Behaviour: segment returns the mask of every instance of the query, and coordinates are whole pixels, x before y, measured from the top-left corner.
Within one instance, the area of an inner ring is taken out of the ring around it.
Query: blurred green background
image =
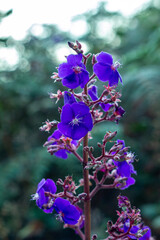
[[[48,154],[42,146],[48,136],[48,133],[40,132],[39,128],[46,119],[59,119],[57,107],[63,105],[62,101],[57,104],[49,98],[48,93],[55,92],[59,89],[66,90],[61,84],[53,82],[50,77],[60,62],[57,57],[60,50],[67,46],[67,41],[76,41],[70,33],[60,31],[56,25],[42,25],[42,35],[36,36],[32,27],[24,40],[17,41],[10,37],[0,39],[0,48],[14,49],[18,52],[19,60],[16,65],[11,66],[4,61],[0,60],[0,143],[0,227],[0,239],[7,240],[13,240],[68,239],[79,239],[71,229],[62,229],[62,224],[56,221],[55,217],[45,214],[35,206],[35,202],[30,201],[30,195],[35,193],[38,182],[43,178],[52,178],[56,181],[60,177],[71,174],[77,183],[81,173],[81,167],[75,158],[70,154],[68,160],[58,159]],[[87,51],[96,54],[102,50],[113,54],[115,60],[119,58],[124,67],[120,71],[123,78],[123,87],[118,87],[122,94],[122,105],[127,112],[119,124],[102,124],[96,127],[92,135],[97,137],[90,141],[97,149],[96,142],[102,139],[106,130],[113,130],[118,129],[118,138],[123,139],[139,159],[134,166],[138,173],[135,185],[121,192],[129,197],[133,205],[141,209],[145,224],[151,227],[153,235],[156,239],[160,239],[160,109],[160,5],[158,0],[150,3],[147,7],[130,18],[126,18],[117,12],[108,12],[104,2],[100,3],[98,9],[91,10],[85,14],[76,16],[72,22],[82,19],[87,22],[87,32],[77,39],[86,47]],[[92,219],[93,233],[98,233],[99,239],[105,239],[106,224],[108,219],[116,220],[117,201],[116,196],[120,193],[117,189],[107,191],[100,191],[92,201]],[[100,30],[100,26],[106,23],[112,25],[112,30],[108,34]],[[5,17],[10,17],[11,11],[4,13],[0,12],[0,25]]]

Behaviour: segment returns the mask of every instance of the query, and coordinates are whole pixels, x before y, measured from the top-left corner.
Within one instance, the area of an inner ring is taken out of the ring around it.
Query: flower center
[[[72,120],[70,123],[72,126],[76,125],[80,125],[78,124],[81,122],[81,118],[76,117],[73,119]]]
[[[111,65],[111,69],[114,71],[122,65],[117,61],[115,63]]]
[[[81,67],[77,66],[76,66],[72,68],[75,73],[75,74],[79,74],[81,71]]]

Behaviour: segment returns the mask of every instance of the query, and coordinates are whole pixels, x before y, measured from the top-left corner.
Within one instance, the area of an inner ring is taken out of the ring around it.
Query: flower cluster
[[[36,193],[32,195],[32,200],[36,200],[36,205],[46,213],[52,213],[54,209],[58,213],[58,217],[59,219],[65,221],[63,222],[69,224],[73,225],[77,224],[80,217],[80,213],[77,208],[73,205],[66,199],[59,197],[55,194],[57,190],[56,186],[53,180],[49,179],[42,179],[38,185],[38,187]]]
[[[106,132],[101,143],[96,143],[100,149],[100,155],[94,154],[94,148],[87,144],[92,137],[91,132],[94,126],[104,121],[111,121],[117,123],[124,116],[125,110],[119,106],[121,95],[117,90],[119,79],[122,84],[122,78],[117,69],[122,65],[118,62],[113,63],[113,58],[108,52],[102,52],[92,57],[93,74],[90,75],[85,65],[92,54],[84,55],[81,44],[76,40],[76,44],[69,42],[69,46],[77,53],[67,56],[67,61],[59,65],[57,74],[54,72],[52,78],[57,82],[61,81],[63,86],[69,89],[65,91],[58,90],[56,94],[50,93],[50,99],[56,99],[56,103],[62,99],[65,101],[63,107],[58,109],[60,114],[60,122],[54,120],[50,122],[48,119],[40,129],[49,132],[55,128],[48,138],[44,145],[50,154],[63,159],[67,159],[69,154],[73,154],[81,163],[83,172],[83,178],[79,180],[79,185],[76,185],[71,176],[66,176],[64,181],[59,178],[57,184],[62,188],[62,192],[57,192],[57,187],[53,180],[49,179],[42,179],[38,185],[36,193],[32,195],[32,200],[35,200],[38,207],[46,213],[56,212],[57,218],[64,222],[64,227],[72,228],[80,236],[82,240],[90,239],[90,202],[97,192],[102,189],[126,189],[135,183],[133,175],[137,174],[133,165],[135,159],[134,154],[129,151],[129,147],[126,147],[124,141],[119,139],[114,141],[112,139],[116,136],[117,132]],[[149,240],[151,236],[151,232],[149,228],[142,223],[139,210],[132,208],[127,197],[119,196],[118,201],[122,212],[118,212],[118,220],[114,225],[110,220],[107,225],[109,235],[106,240],[117,239],[125,240],[132,239]],[[102,93],[95,84],[97,79],[108,84],[104,86]],[[82,145],[83,141],[82,156],[78,150]],[[84,210],[78,206],[79,202],[84,205]],[[113,145],[109,150],[108,146],[112,141]],[[97,238],[95,233],[91,239]],[[80,190],[82,186],[85,190]],[[79,188],[79,193],[75,192]],[[84,226],[84,234],[82,229]],[[93,183],[91,188],[91,181]]]
[[[108,222],[107,227],[107,228],[109,235],[106,240],[118,239],[125,240],[130,239],[149,240],[151,236],[151,231],[149,227],[144,225],[141,219],[140,210],[135,208],[134,206],[132,209],[130,202],[126,196],[119,196],[118,199],[118,204],[121,209],[122,207],[122,211],[121,212],[117,211],[118,217],[118,218],[115,224],[114,224],[110,221]]]

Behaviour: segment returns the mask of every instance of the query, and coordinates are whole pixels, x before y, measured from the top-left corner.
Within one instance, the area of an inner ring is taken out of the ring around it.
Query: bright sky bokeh
[[[2,20],[0,24],[0,38],[12,36],[16,40],[23,40],[26,36],[30,28],[33,35],[38,36],[42,36],[44,29],[41,24],[57,24],[60,30],[68,32],[75,37],[75,39],[86,33],[88,28],[87,24],[84,19],[79,19],[75,21],[71,21],[74,17],[90,11],[91,10],[95,11],[99,4],[102,0],[1,0],[0,7],[0,12],[6,12],[12,9],[13,10],[12,14]],[[148,4],[151,0],[107,0],[103,0],[106,4],[106,9],[109,11],[117,11],[123,14],[124,16],[129,17],[139,11]],[[19,52],[13,47],[0,47],[0,69],[14,69],[19,61]],[[112,26],[113,26],[111,22],[106,22],[101,21],[98,30],[97,34],[99,37],[110,36],[112,39]],[[67,56],[69,53],[68,47],[60,46],[58,48],[58,52],[55,51],[56,56],[58,61],[62,61],[64,58],[64,52]],[[87,53],[87,46],[83,43],[83,48]]]
[[[23,39],[26,35],[28,29],[34,24],[57,24],[61,30],[65,31],[69,31],[73,34],[77,35],[77,28],[80,36],[85,30],[85,25],[81,22],[76,24],[71,21],[74,16],[75,16],[96,8],[101,0],[39,0],[1,0],[0,7],[0,11],[7,11],[13,8],[13,13],[8,17],[4,19],[0,26],[0,37],[12,36],[14,39],[19,40]],[[136,0],[132,1],[126,0],[107,0],[107,10],[114,11],[120,11],[124,16],[129,16],[140,10],[144,4],[148,4],[149,0]]]

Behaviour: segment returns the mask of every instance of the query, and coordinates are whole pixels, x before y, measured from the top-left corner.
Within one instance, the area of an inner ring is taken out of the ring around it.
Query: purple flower
[[[67,153],[69,153],[71,152],[66,149],[61,149],[57,150],[54,154],[56,156],[60,158],[67,159],[68,157]],[[48,141],[57,140],[55,139],[59,140],[61,137],[64,138],[63,140],[65,141],[65,137],[62,137],[62,133],[58,130],[55,130],[51,136],[49,136],[47,141],[50,142]],[[51,143],[51,145],[57,145],[57,147],[64,147],[64,144],[62,140],[62,142],[58,144],[58,141],[53,141],[55,142]],[[69,142],[74,145],[76,146],[77,145],[77,141],[73,140],[70,140]]]
[[[149,230],[140,238],[138,239],[141,240],[149,240],[151,236],[151,231],[149,227],[148,226],[144,226],[142,229],[142,231],[145,230],[145,232],[147,228]]]
[[[78,221],[80,217],[80,213],[74,205],[71,205],[71,204],[68,200],[60,198],[57,198],[54,203],[54,208],[56,211],[60,216],[64,222],[68,224],[73,225],[77,224]]]
[[[85,103],[80,102],[79,103],[67,104],[63,106],[61,116],[61,121],[58,125],[58,128],[61,133],[65,136],[73,139],[74,140],[78,140],[83,137],[90,131],[92,130],[93,124],[92,118],[91,116],[89,107],[84,104]]]
[[[57,188],[53,180],[49,179],[46,179],[46,180],[43,178],[38,185],[36,193],[32,195],[32,200],[36,200],[36,202],[37,206],[41,209],[46,213],[52,213],[53,209],[53,204],[52,199],[45,195],[45,192],[49,192],[53,194],[55,194],[57,190]]]
[[[64,105],[67,104],[71,104],[75,102],[77,102],[74,96],[74,95],[69,92],[65,91],[64,94]]]
[[[85,66],[82,62],[82,54],[74,55],[73,56],[72,54],[67,57],[67,63],[63,63],[59,65],[58,72],[59,77],[62,78],[62,84],[67,87],[73,89],[79,87],[84,88],[84,87],[89,80],[89,74],[87,70],[86,72],[86,68]]]
[[[119,108],[116,104],[115,106],[115,110],[114,114],[119,118],[123,116],[125,112],[125,110],[120,106]]]
[[[135,183],[135,179],[131,177],[131,174],[136,174],[136,172],[132,163],[133,163],[134,159],[134,155],[133,154],[128,152],[124,152],[123,155],[124,158],[123,161],[117,161],[113,160],[114,165],[117,167],[117,177],[126,178],[125,183],[125,184],[118,183],[117,186],[118,187],[122,190],[127,188]],[[125,144],[124,140],[117,140],[117,144],[121,144],[122,146],[120,150],[123,150],[125,146]],[[114,154],[114,153],[115,152],[111,153]]]
[[[122,79],[117,69],[120,65],[120,63],[119,62],[115,62],[113,65],[113,59],[111,55],[105,52],[100,52],[96,57],[97,62],[93,67],[94,72],[101,81],[108,81],[110,86],[118,85],[119,78],[122,83]]]
[[[93,87],[88,90],[88,93],[92,100],[94,101],[98,100],[97,86],[96,88],[95,84]],[[106,103],[108,104],[103,103],[99,103],[99,104],[101,107],[105,112],[109,110],[113,105],[113,104]]]
[[[130,239],[137,239],[137,237],[136,236],[139,230],[141,232],[142,230],[142,235],[144,231],[145,231],[144,235],[142,237],[138,238],[140,240],[149,240],[151,236],[151,231],[149,227],[147,226],[142,227],[139,223],[138,225],[136,225],[132,226],[132,227],[130,231],[130,233],[135,234],[135,236],[133,236],[129,234],[128,237],[130,237]],[[126,221],[124,225],[124,232],[127,232],[129,228],[130,220],[128,219],[126,219]]]

